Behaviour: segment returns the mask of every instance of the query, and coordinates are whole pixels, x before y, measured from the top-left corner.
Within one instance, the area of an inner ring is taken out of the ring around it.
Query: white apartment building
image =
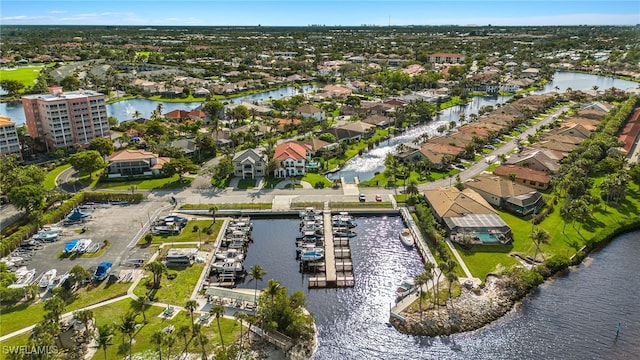
[[[13,154],[17,154],[21,157],[21,150],[16,129],[15,123],[5,116],[0,115],[0,156],[4,155]]]

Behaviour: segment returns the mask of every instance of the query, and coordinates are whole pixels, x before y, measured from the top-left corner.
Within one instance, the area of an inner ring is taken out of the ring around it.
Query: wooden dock
[[[309,288],[326,288],[349,287],[354,286],[355,282],[353,274],[353,267],[349,245],[349,238],[343,237],[333,237],[333,225],[332,214],[330,210],[323,210],[324,241],[324,261],[322,261],[322,266],[319,266],[315,269],[322,271],[309,278]]]

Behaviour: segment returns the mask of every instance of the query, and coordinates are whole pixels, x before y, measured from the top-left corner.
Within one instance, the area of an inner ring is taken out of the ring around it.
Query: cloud
[[[68,12],[64,10],[63,10],[52,10],[47,13],[52,14],[63,14]]]
[[[52,19],[51,17],[47,16],[32,16],[19,15],[15,16],[8,16],[0,18],[0,20],[5,21],[26,21],[37,20],[48,19]]]

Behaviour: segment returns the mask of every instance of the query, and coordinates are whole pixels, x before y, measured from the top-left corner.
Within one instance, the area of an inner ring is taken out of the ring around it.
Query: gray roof
[[[205,292],[206,295],[211,296],[216,296],[221,298],[238,299],[244,301],[250,302],[254,302],[254,293],[248,294],[250,293],[241,292],[237,290],[229,289],[218,287],[209,287]]]
[[[449,229],[453,229],[457,227],[469,229],[478,228],[509,228],[507,224],[501,219],[499,215],[495,214],[466,214],[465,216],[457,217],[448,217],[444,218],[445,222],[449,228]]]

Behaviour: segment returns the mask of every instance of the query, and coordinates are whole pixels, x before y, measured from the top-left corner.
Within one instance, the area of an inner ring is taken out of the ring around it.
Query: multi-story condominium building
[[[85,147],[92,139],[109,136],[109,127],[104,95],[98,92],[87,90],[82,90],[64,93],[61,86],[51,86],[49,94],[23,96],[22,101],[29,133],[32,138],[40,138],[45,141],[48,149],[71,148],[75,143]]]
[[[21,150],[15,125],[15,123],[5,116],[0,116],[0,156],[4,155],[13,154],[18,154],[21,158]]]

